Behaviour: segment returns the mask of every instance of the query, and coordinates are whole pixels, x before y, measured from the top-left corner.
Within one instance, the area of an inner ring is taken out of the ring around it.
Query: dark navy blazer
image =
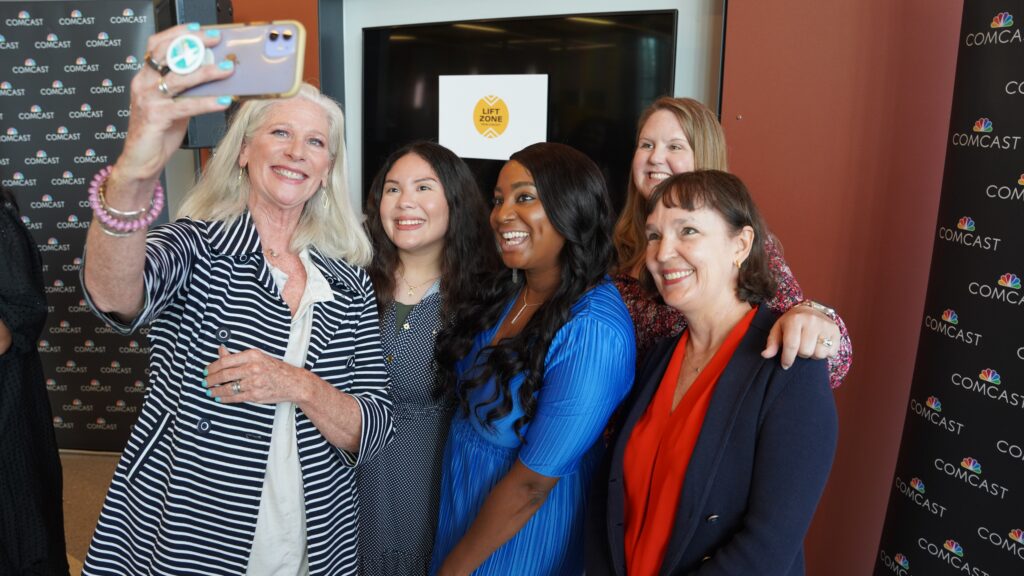
[[[686,478],[660,575],[804,575],[802,543],[828,476],[836,446],[837,417],[825,361],[798,360],[787,370],[782,369],[777,358],[764,359],[760,355],[777,315],[762,305],[718,382],[686,473]],[[638,374],[632,396],[624,408],[624,422],[609,453],[604,475],[595,476],[589,501],[586,541],[586,575],[625,575],[623,457],[631,433],[653,398],[679,337],[661,341],[653,347],[642,370]]]

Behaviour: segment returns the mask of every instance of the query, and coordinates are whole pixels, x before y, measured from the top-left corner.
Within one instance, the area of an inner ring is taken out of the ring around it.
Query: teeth
[[[691,270],[687,271],[682,271],[674,272],[663,274],[663,278],[666,280],[675,280],[690,276],[694,272]]]
[[[288,178],[297,180],[304,179],[305,176],[301,173],[282,168],[275,168],[274,172],[280,175],[284,176]]]
[[[517,231],[511,232],[504,232],[501,234],[502,238],[509,241],[514,240],[527,238],[529,234],[525,232]]]
[[[425,220],[419,219],[406,219],[402,220],[397,221],[399,225],[408,226],[417,225],[421,224],[425,222]]]
[[[649,178],[657,180],[663,180],[668,178],[671,174],[663,172],[649,172],[648,174]]]

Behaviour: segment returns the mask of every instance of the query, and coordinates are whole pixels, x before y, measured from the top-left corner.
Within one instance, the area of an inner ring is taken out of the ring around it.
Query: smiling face
[[[331,164],[331,157],[327,146],[329,130],[327,115],[319,105],[304,99],[294,98],[273,105],[268,111],[262,123],[253,136],[243,144],[239,157],[239,165],[247,168],[250,185],[249,210],[260,209],[300,213],[306,201],[313,196],[327,179]]]
[[[449,210],[442,183],[429,163],[417,154],[410,153],[400,157],[386,174],[380,204],[380,218],[383,229],[400,253],[435,253],[440,260],[449,221]]]
[[[657,288],[666,303],[687,315],[716,310],[720,305],[735,303],[738,299],[736,290],[739,274],[736,263],[744,261],[749,253],[754,235],[753,227],[746,226],[737,233],[731,230],[727,222],[717,211],[706,208],[697,208],[691,211],[681,208],[669,208],[659,203],[647,219],[646,230],[647,243],[646,264]]]
[[[635,187],[645,198],[649,198],[654,187],[671,175],[694,170],[694,155],[691,145],[675,115],[667,110],[657,110],[647,119],[640,131],[632,164],[632,176]]]
[[[548,217],[531,174],[523,165],[515,161],[508,161],[501,170],[493,196],[493,206],[490,217],[490,223],[500,247],[503,263],[510,268],[517,268],[526,271],[557,273],[560,267],[559,256],[566,240],[554,227]]]

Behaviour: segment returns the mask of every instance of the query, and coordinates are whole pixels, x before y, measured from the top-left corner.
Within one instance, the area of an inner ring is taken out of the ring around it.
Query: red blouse
[[[737,324],[673,410],[672,405],[688,338],[688,330],[682,334],[651,403],[632,431],[624,455],[625,521],[625,552],[627,573],[631,575],[653,575],[658,573],[669,541],[689,461],[701,431],[704,419],[717,382],[747,330],[756,312],[755,306]]]

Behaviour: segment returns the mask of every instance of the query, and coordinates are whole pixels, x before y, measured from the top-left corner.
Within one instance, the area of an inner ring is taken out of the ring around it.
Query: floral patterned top
[[[648,350],[656,340],[677,335],[686,327],[686,320],[678,310],[662,302],[656,294],[652,295],[645,291],[638,280],[627,274],[613,275],[613,280],[632,317],[636,334],[637,360],[642,363]],[[778,282],[776,294],[764,304],[781,315],[804,300],[802,291],[772,236],[768,236],[765,245],[770,267]],[[852,345],[844,322],[837,316],[837,322],[841,335],[838,354],[828,359],[831,387],[838,387],[849,370],[852,360]]]

